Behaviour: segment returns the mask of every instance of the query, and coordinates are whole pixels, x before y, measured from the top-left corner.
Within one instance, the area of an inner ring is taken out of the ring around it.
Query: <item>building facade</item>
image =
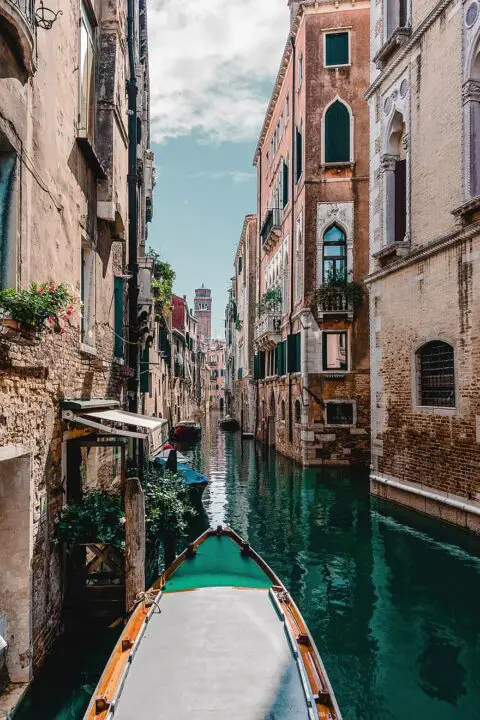
[[[211,323],[212,303],[211,290],[206,288],[205,288],[203,284],[201,288],[195,290],[194,307],[195,316],[198,320],[199,332],[199,339],[208,345],[211,338]]]
[[[124,2],[68,0],[51,26],[36,22],[34,3],[6,0],[0,4],[0,55],[3,61],[0,82],[0,289],[27,290],[32,282],[47,283],[51,289],[65,283],[74,298],[73,308],[66,313],[61,334],[43,328],[36,333],[3,315],[0,319],[0,570],[0,632],[8,646],[0,651],[0,683],[26,683],[43,661],[61,627],[66,585],[62,551],[53,542],[54,522],[65,501],[86,487],[118,488],[122,470],[118,448],[89,446],[95,431],[64,419],[65,400],[123,406],[127,398],[125,359],[126,299],[129,257],[125,240],[129,221],[127,187],[128,149],[126,12]],[[133,47],[138,79],[138,121],[148,125],[148,54],[145,39],[146,10],[144,1],[135,4]],[[152,160],[146,132],[138,145],[138,252],[141,257],[148,219],[152,209]]]
[[[211,340],[208,351],[207,362],[210,370],[208,400],[208,406],[210,410],[219,410],[223,411],[225,406],[225,342],[221,340]]]
[[[370,270],[369,283],[371,326],[372,402],[372,492],[464,526],[479,530],[480,462],[480,345],[478,341],[480,264],[480,188],[479,119],[480,15],[477,1],[457,5],[447,1],[383,0],[371,6],[371,51],[374,68],[368,93],[370,108],[371,147],[370,170]]]
[[[364,97],[369,77],[369,4],[363,0],[354,4],[343,2],[289,2],[292,17],[290,32],[253,161],[257,169],[259,230],[257,272],[257,318],[254,334],[257,389],[255,413],[256,436],[305,465],[362,463],[369,459],[370,407],[368,305],[362,280],[368,274],[368,107]]]
[[[181,297],[174,295],[172,299],[172,374],[172,385],[171,410],[173,424],[182,420],[197,417],[201,410],[201,400],[198,396],[198,389],[201,383],[201,368],[199,362],[202,356],[198,330],[198,321],[188,306],[186,296]]]
[[[233,385],[234,406],[233,411],[244,434],[253,435],[255,430],[255,404],[254,365],[254,336],[256,297],[256,284],[257,270],[256,266],[258,231],[256,215],[246,215],[234,261],[235,274],[232,281],[234,288],[233,295],[236,299],[235,308],[235,319],[232,324],[234,368]]]

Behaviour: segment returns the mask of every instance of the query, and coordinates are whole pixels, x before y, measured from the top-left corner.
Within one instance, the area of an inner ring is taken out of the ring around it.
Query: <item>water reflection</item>
[[[200,444],[183,450],[196,468],[210,477],[210,485],[204,495],[204,506],[189,530],[191,540],[210,525],[229,524],[260,552],[289,588],[306,619],[329,672],[345,720],[480,720],[480,615],[477,604],[480,597],[480,561],[477,542],[472,536],[423,516],[370,497],[366,472],[355,470],[303,470],[278,454],[264,451],[251,440],[241,441],[239,433],[224,433],[218,430],[218,414],[212,414]],[[35,706],[20,720],[80,720],[82,713],[77,710],[79,693],[86,676],[93,682],[90,661],[85,657],[77,669],[77,685],[72,691],[72,703],[54,711],[49,684],[38,682]],[[69,664],[68,655],[63,658],[63,668]],[[62,667],[62,658],[54,660]]]

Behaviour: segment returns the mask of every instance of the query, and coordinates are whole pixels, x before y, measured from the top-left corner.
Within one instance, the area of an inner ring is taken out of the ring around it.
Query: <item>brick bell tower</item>
[[[199,336],[206,342],[209,343],[211,338],[211,311],[212,303],[211,290],[204,287],[203,283],[201,288],[195,290],[194,307],[195,316],[198,321]]]

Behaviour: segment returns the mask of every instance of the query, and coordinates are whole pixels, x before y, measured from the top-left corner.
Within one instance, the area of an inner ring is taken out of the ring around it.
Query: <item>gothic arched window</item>
[[[349,111],[346,105],[337,99],[328,108],[325,114],[324,125],[324,158],[326,163],[350,162],[351,158],[351,138],[350,115]]]
[[[347,264],[346,236],[344,232],[338,225],[334,224],[327,229],[323,236],[323,266],[322,271],[323,283],[327,283],[344,282],[346,278]]]

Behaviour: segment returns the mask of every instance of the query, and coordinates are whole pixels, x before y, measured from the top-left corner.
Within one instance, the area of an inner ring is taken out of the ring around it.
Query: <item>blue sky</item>
[[[203,283],[212,289],[214,299],[212,329],[215,336],[223,336],[223,321],[227,287],[233,272],[233,258],[245,215],[256,211],[256,184],[252,158],[288,32],[289,16],[286,0],[151,0],[148,8],[151,96],[152,139],[157,175],[154,203],[154,218],[149,230],[149,242],[176,270],[175,293],[186,294],[191,306],[195,288]]]
[[[251,163],[254,148],[251,142],[211,144],[199,144],[197,133],[188,136],[169,140],[163,144],[154,146],[157,170],[157,183],[155,193],[154,218],[149,230],[149,244],[161,253],[162,258],[170,262],[176,271],[175,292],[181,295],[186,294],[191,306],[195,288],[204,284],[212,289],[213,300],[212,333],[218,337],[223,336],[223,321],[228,282],[233,273],[233,258],[240,234],[244,215],[256,210],[256,190],[255,173]]]

